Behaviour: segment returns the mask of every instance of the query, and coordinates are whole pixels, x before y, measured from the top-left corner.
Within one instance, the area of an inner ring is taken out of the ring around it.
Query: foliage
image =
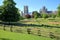
[[[60,17],[60,3],[57,9],[58,9],[57,17]]]
[[[0,6],[0,13],[2,13],[2,6]]]
[[[52,13],[50,16],[53,18],[57,17],[55,16],[57,15]]]
[[[44,13],[42,13],[41,16],[43,18],[48,18],[48,14]]]
[[[1,16],[3,7],[1,5],[0,7],[0,19],[1,21]]]
[[[20,20],[20,15],[19,10],[15,7],[16,3],[12,0],[4,0],[3,4],[2,8],[3,6],[2,11],[2,13],[0,19],[4,22],[9,22],[10,25],[12,24],[10,22],[16,22]],[[12,33],[12,25],[10,28],[10,29]],[[5,27],[4,25],[4,29],[5,31]]]
[[[41,15],[36,11],[33,11],[32,13],[32,17],[36,19],[37,18]]]
[[[24,19],[21,15],[20,18],[20,20],[23,20]]]
[[[3,5],[3,7],[1,17],[2,19],[0,20],[7,22],[14,22],[19,21],[20,17],[20,15],[17,8],[15,7],[16,3],[12,0],[4,0]]]
[[[27,18],[31,18],[32,17],[28,14],[24,16]]]

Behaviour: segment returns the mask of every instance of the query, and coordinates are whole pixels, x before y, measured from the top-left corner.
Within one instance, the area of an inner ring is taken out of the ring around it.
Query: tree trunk
[[[11,25],[10,27],[10,31],[13,32],[12,27],[13,29],[13,27],[10,22],[9,21],[9,25]]]
[[[12,28],[13,28],[11,24],[10,31],[13,32]]]

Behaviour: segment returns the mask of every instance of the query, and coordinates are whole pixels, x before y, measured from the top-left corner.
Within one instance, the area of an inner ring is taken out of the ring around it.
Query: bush
[[[48,18],[48,14],[44,13],[42,13],[41,16],[43,18]]]
[[[31,18],[31,15],[28,14],[24,16],[27,18]]]

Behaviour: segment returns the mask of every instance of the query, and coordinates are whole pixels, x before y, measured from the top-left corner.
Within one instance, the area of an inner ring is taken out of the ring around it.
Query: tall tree
[[[37,11],[33,11],[32,13],[32,17],[36,19],[37,18],[40,16],[38,12]]]
[[[58,9],[57,17],[60,17],[60,3],[57,9]]]
[[[0,9],[0,19],[1,21],[1,16],[3,7],[1,4]]]
[[[1,18],[3,19],[0,19],[4,22],[9,22],[10,25],[10,22],[16,22],[20,20],[20,15],[18,9],[15,7],[16,3],[12,0],[4,0],[3,5],[2,15]],[[12,32],[12,25],[10,29]],[[4,28],[5,30],[5,27]]]
[[[2,7],[0,5],[0,14],[2,11]]]

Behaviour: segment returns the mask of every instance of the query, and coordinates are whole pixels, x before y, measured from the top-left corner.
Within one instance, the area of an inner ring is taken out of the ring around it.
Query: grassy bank
[[[0,30],[0,40],[54,40],[49,38],[36,36],[25,34],[17,33],[5,31]]]

